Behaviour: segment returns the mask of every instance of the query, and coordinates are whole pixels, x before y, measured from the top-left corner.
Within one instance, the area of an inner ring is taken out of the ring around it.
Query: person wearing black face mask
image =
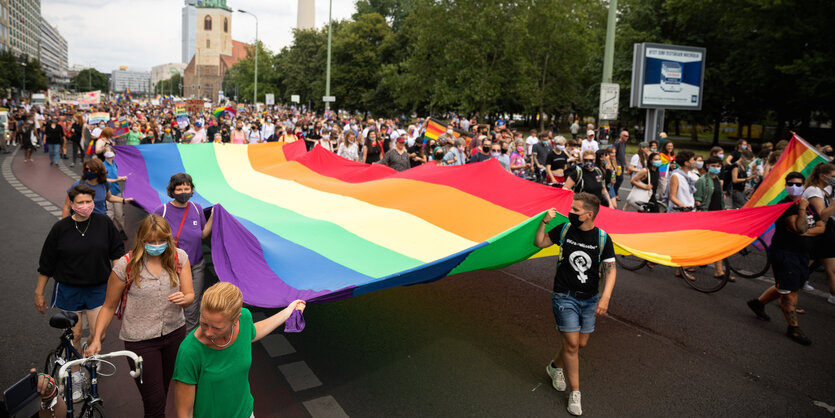
[[[610,199],[607,190],[605,173],[598,167],[595,164],[596,159],[595,152],[591,150],[586,150],[582,152],[580,164],[570,168],[565,171],[565,183],[562,189],[575,191],[575,193],[586,192],[595,196],[604,204],[612,209],[616,209],[614,199]]]
[[[194,294],[194,302],[183,310],[186,321],[186,331],[190,332],[198,325],[200,302],[202,298],[204,287],[204,269],[205,265],[202,247],[202,240],[211,234],[213,219],[213,208],[207,221],[202,206],[190,200],[193,196],[195,187],[191,176],[185,173],[177,173],[171,176],[167,189],[168,194],[173,200],[156,208],[153,213],[161,216],[168,221],[174,240],[178,247],[187,253],[191,269]]]
[[[569,221],[546,232],[546,227],[558,214],[553,208],[546,212],[536,231],[534,245],[540,248],[547,248],[555,244],[561,247],[556,269],[552,298],[552,308],[563,346],[545,368],[555,390],[562,392],[570,388],[567,411],[574,416],[582,415],[579,376],[579,350],[586,346],[595,327],[596,318],[607,312],[616,277],[615,256],[613,244],[607,234],[594,225],[594,220],[599,210],[600,200],[591,194],[582,192],[575,194],[568,217]],[[599,294],[599,280],[605,279],[604,291]]]
[[[468,163],[472,163],[485,161],[491,158],[492,141],[483,136],[481,143],[481,148],[479,152],[471,156]]]

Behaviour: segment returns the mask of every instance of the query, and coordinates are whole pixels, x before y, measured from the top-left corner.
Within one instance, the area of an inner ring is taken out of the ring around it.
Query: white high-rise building
[[[39,47],[39,58],[43,69],[49,78],[51,86],[60,86],[65,85],[69,82],[68,71],[68,47],[67,42],[56,28],[50,25],[43,17],[41,20],[41,41]]]
[[[114,93],[121,93],[130,90],[132,95],[141,94],[146,94],[150,93],[150,80],[151,76],[150,72],[132,71],[128,71],[127,67],[121,67],[117,70],[112,71],[110,83],[110,91]]]
[[[182,63],[188,64],[196,51],[196,36],[197,14],[196,8],[197,0],[185,0],[185,4],[182,10],[182,20],[181,59]]]
[[[297,29],[313,29],[315,26],[315,0],[298,0],[297,21]]]

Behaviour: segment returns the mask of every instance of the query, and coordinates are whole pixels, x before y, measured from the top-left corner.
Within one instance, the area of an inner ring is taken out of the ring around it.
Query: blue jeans
[[[49,160],[53,163],[58,163],[60,155],[60,149],[61,145],[59,144],[48,144]]]
[[[572,296],[562,293],[552,292],[552,307],[557,325],[557,329],[561,332],[580,332],[586,334],[593,333],[596,320],[595,313],[600,296],[598,295],[585,300],[580,300]]]

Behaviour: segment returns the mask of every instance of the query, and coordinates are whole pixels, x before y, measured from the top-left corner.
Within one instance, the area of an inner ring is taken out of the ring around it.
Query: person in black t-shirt
[[[546,367],[546,371],[551,378],[553,387],[560,392],[566,389],[566,376],[571,389],[567,409],[573,415],[581,415],[579,383],[579,349],[586,346],[595,326],[595,318],[607,312],[616,277],[614,247],[608,235],[593,224],[599,209],[601,200],[588,193],[576,193],[568,217],[570,223],[557,226],[546,234],[545,226],[558,215],[553,207],[544,216],[537,230],[534,245],[540,248],[546,248],[555,244],[561,246],[555,277],[552,298],[552,306],[558,329],[562,338],[562,346],[560,350]],[[600,277],[605,278],[605,286],[602,295],[598,293]]]
[[[810,238],[824,232],[825,224],[807,200],[801,197],[804,189],[805,176],[798,172],[791,172],[786,177],[786,189],[788,196],[780,203],[793,202],[775,222],[775,231],[768,254],[772,266],[775,283],[756,299],[746,302],[759,319],[771,320],[764,310],[765,305],[779,298],[782,311],[788,324],[786,335],[794,341],[804,345],[810,345],[811,341],[799,328],[796,308],[798,297],[798,291],[802,289],[809,275],[809,253],[812,242]]]
[[[39,261],[38,280],[35,292],[34,306],[43,315],[48,307],[43,293],[51,276],[55,281],[51,305],[65,311],[85,314],[90,329],[95,329],[96,318],[105,298],[107,283],[113,263],[125,254],[124,245],[117,229],[110,218],[104,214],[93,213],[95,190],[83,183],[69,189],[68,195],[74,213],[56,222],[51,229],[43,245]],[[74,329],[74,345],[81,348],[82,322],[80,317]]]
[[[565,139],[558,135],[555,139],[556,145],[547,156],[545,166],[547,174],[547,178],[546,181],[550,184],[560,187],[565,183],[565,170],[567,169],[569,162],[573,162],[573,158],[569,156],[565,150]]]
[[[596,197],[608,207],[615,209],[614,199],[610,199],[607,191],[605,174],[600,168],[596,166],[596,159],[595,152],[591,150],[582,151],[580,165],[575,166],[565,171],[565,180],[564,189],[574,191],[575,193],[584,192],[590,193]]]

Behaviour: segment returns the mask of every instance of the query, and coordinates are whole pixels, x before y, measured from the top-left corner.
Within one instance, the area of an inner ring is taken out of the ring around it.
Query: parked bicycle
[[[683,279],[692,288],[703,293],[713,293],[723,288],[727,283],[730,276],[730,269],[727,260],[722,260],[724,275],[716,276],[712,265],[684,267],[679,267],[676,269],[677,275]],[[623,269],[631,271],[636,271],[646,266],[651,268],[655,265],[648,262],[650,261],[631,255],[626,255],[618,254],[616,257],[617,264]],[[638,207],[638,212],[643,213],[666,212],[666,207],[663,203],[653,202],[635,202]]]
[[[109,376],[115,373],[116,366],[106,359],[117,357],[127,357],[133,360],[135,369],[129,372],[132,377],[142,379],[142,357],[130,351],[120,351],[84,358],[75,348],[72,344],[73,336],[72,327],[78,322],[78,316],[73,313],[61,311],[52,316],[49,323],[51,327],[64,330],[60,338],[60,344],[48,354],[44,370],[49,374],[55,377],[58,383],[58,389],[67,406],[67,418],[74,418],[73,384],[70,370],[77,366],[82,374],[82,399],[75,401],[82,402],[79,417],[92,418],[104,417],[103,402],[98,393],[98,376]],[[107,374],[101,373],[101,364],[109,364],[113,369],[113,373]]]

